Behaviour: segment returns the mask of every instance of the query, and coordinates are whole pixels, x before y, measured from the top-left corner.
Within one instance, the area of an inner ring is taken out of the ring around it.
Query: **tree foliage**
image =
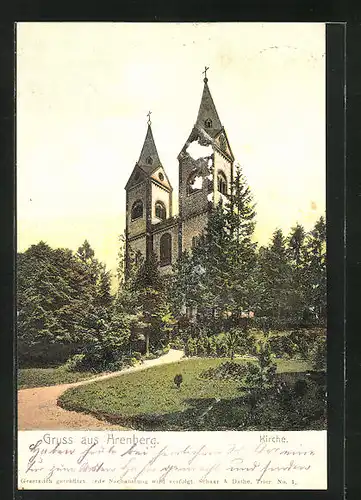
[[[91,345],[104,329],[104,324],[108,325],[111,321],[112,299],[110,283],[110,274],[102,263],[95,258],[94,251],[86,240],[75,254],[69,249],[53,249],[43,241],[18,254],[17,265],[17,323],[19,351],[29,358],[36,353],[38,348],[42,347],[46,350],[46,346],[66,345],[79,347]]]
[[[121,279],[116,305],[117,312],[124,317],[129,316],[131,331],[141,333],[145,336],[146,342],[146,353],[149,354],[149,350],[156,350],[163,347],[168,344],[170,335],[175,322],[170,306],[168,296],[168,280],[160,274],[157,258],[154,253],[151,253],[148,259],[144,259],[139,254],[129,251],[127,275],[120,273]],[[123,268],[125,264],[125,256],[123,252]]]
[[[259,276],[259,282],[263,284],[260,305],[258,312],[259,316],[268,318],[269,324],[277,325],[308,326],[315,324],[324,324],[326,317],[326,230],[324,218],[320,217],[311,230],[307,233],[302,225],[298,224],[291,228],[290,232],[286,238],[280,229],[275,231],[269,245],[260,249],[258,254]]]

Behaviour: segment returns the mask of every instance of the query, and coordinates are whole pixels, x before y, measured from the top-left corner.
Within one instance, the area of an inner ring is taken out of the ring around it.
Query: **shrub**
[[[179,338],[174,338],[170,343],[170,348],[177,349],[183,349],[184,347],[184,342]]]
[[[276,365],[273,361],[270,346],[265,342],[257,346],[256,359],[255,363],[247,362],[247,373],[245,377],[245,383],[252,389],[262,390],[273,383],[276,372]]]
[[[270,348],[273,354],[278,357],[293,357],[297,351],[297,347],[288,334],[286,335],[274,335],[269,338],[268,341]]]
[[[80,371],[84,371],[85,369],[85,362],[84,364],[85,355],[83,354],[76,354],[74,355],[68,359],[65,365],[67,371],[73,371],[71,372]]]
[[[142,358],[142,354],[139,352],[136,351],[132,353],[133,358],[134,358],[138,361],[140,361]]]
[[[312,365],[315,370],[322,371],[326,369],[327,359],[327,352],[326,335],[322,336],[317,336],[313,346],[312,346],[310,354],[311,360]]]
[[[242,379],[245,375],[247,371],[246,365],[229,361],[222,363],[216,367],[212,367],[200,373],[199,377],[206,379],[234,379],[238,380]]]
[[[190,357],[192,356],[196,356],[197,354],[197,348],[196,341],[191,337],[187,339],[185,346],[185,354]]]
[[[250,391],[247,401],[250,406],[250,411],[246,414],[246,418],[240,427],[249,430],[285,430],[324,429],[326,425],[326,408],[325,389],[322,383],[313,380],[299,379],[294,382],[283,377],[284,374],[279,374],[272,385],[262,390],[256,389]]]
[[[208,355],[211,357],[217,357],[217,342],[215,337],[213,336],[212,336],[208,338]]]
[[[150,353],[146,355],[145,358],[149,360],[156,359],[158,357],[155,353],[149,352]]]
[[[310,360],[320,367],[319,369],[324,369],[326,356],[326,340],[325,331],[322,329],[298,329],[286,333],[274,332],[270,332],[267,341],[273,354],[278,357],[298,357],[304,360]]]
[[[123,360],[119,360],[112,362],[107,365],[107,370],[110,371],[120,371],[126,367],[129,363],[127,363]]]
[[[179,389],[181,384],[182,384],[183,380],[183,378],[182,374],[176,374],[174,378],[174,382],[178,389]]]
[[[83,346],[78,343],[64,344],[66,343],[47,343],[45,342],[29,345],[21,340],[18,341],[17,350],[18,360],[19,366],[23,368],[30,367],[48,367],[63,365],[71,356],[80,352]]]

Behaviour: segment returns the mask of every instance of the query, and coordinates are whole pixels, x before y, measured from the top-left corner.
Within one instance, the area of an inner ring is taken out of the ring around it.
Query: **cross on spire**
[[[207,74],[207,70],[209,70],[209,67],[205,66],[205,68],[203,72],[201,72],[205,75],[204,80],[204,82],[207,83],[208,81]]]
[[[147,115],[148,119],[148,125],[151,125],[151,120],[150,116],[152,113],[150,110]]]

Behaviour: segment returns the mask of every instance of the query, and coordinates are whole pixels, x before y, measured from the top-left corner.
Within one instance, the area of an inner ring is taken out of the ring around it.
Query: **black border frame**
[[[344,260],[345,210],[345,67],[346,29],[344,24],[334,23],[327,26],[327,220],[328,242],[328,291],[329,311],[328,330],[329,340],[328,349],[330,369],[328,373],[329,393],[329,487],[327,491],[296,490],[275,490],[261,491],[257,490],[215,491],[198,490],[194,491],[122,491],[123,495],[147,494],[155,497],[169,495],[181,498],[184,494],[207,498],[211,493],[230,496],[241,494],[252,499],[264,494],[271,498],[315,498],[334,499],[343,497],[345,472],[344,461],[345,408],[344,403],[344,359],[345,339],[344,335],[345,303],[345,264]],[[2,236],[0,248],[2,285],[0,289],[1,296],[3,329],[1,352],[8,353],[0,366],[2,371],[1,386],[12,402],[9,406],[3,406],[1,433],[7,452],[1,455],[1,470],[8,475],[10,489],[15,488],[16,498],[26,499],[61,498],[63,494],[70,498],[94,498],[99,495],[114,498],[120,492],[107,490],[100,491],[42,490],[17,490],[13,471],[15,457],[13,449],[17,431],[14,427],[15,397],[13,352],[15,271],[16,227],[15,211],[16,195],[15,189],[16,175],[14,166],[16,161],[15,149],[14,84],[15,59],[14,52],[14,27],[13,20],[1,26],[0,32],[2,77],[0,81],[1,95],[7,94],[2,107],[0,126],[3,139],[0,157],[4,165],[0,187],[0,199],[2,219]],[[235,21],[234,16],[225,15],[223,9],[210,9],[207,19],[197,15],[197,7],[192,15],[176,19],[171,16],[149,14],[155,7],[149,4],[148,13],[145,8],[140,15],[123,15],[121,21],[224,21]],[[40,4],[22,4],[22,15],[16,15],[18,21],[53,20],[43,12],[39,16]],[[303,3],[294,20],[298,22],[300,17],[307,21],[326,16],[326,12],[306,7]],[[272,13],[272,21],[281,21],[286,12],[275,9]],[[241,21],[259,20],[259,14],[246,18]],[[75,16],[70,19],[85,20],[84,16]],[[94,20],[108,20],[96,14]],[[64,16],[57,19],[68,19]]]

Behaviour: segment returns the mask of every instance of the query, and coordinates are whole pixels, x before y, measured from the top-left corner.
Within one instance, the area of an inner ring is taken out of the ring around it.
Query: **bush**
[[[166,354],[169,353],[170,349],[170,346],[168,345],[164,347],[162,351],[164,356]]]
[[[73,372],[86,372],[90,371],[96,373],[108,371],[119,371],[126,367],[135,365],[141,358],[140,353],[134,353],[132,358],[125,356],[120,353],[115,353],[114,356],[108,359],[97,359],[95,360],[84,353],[80,354],[77,354],[68,359],[65,365],[66,371]],[[118,358],[114,357],[117,354]]]
[[[200,373],[199,377],[206,379],[234,379],[239,380],[243,378],[247,372],[247,368],[246,365],[238,363],[228,361],[223,363],[218,366],[209,368]]]
[[[85,364],[84,359],[85,361],[85,355],[83,354],[75,354],[66,361],[65,367],[67,371],[75,372],[78,371],[84,371],[85,369]]]
[[[71,356],[80,352],[83,346],[81,344],[73,343],[69,344],[61,343],[41,343],[30,345],[19,339],[17,347],[18,362],[20,367],[24,368],[29,367],[49,367],[63,365]]]
[[[245,383],[252,389],[262,390],[273,383],[275,376],[277,367],[272,358],[270,347],[266,342],[257,346],[256,359],[258,360],[254,363],[247,363],[247,372],[245,378]]]
[[[275,356],[280,357],[293,357],[297,352],[297,346],[292,340],[289,335],[277,335],[271,336],[268,340],[269,345],[272,352]]]
[[[283,374],[277,374],[272,385],[262,390],[255,388],[250,391],[247,399],[250,409],[241,427],[248,430],[304,430],[309,429],[317,430],[326,428],[326,403],[325,388],[322,381],[299,379],[293,381],[282,373]]]
[[[181,385],[183,381],[183,377],[182,374],[176,374],[174,378],[174,382],[177,387],[180,388],[180,384]]]
[[[221,333],[222,334],[208,336],[194,337],[189,337],[186,341],[184,347],[185,355],[189,357],[195,356],[204,357],[222,357],[231,356],[231,351],[235,354],[243,354],[246,350],[246,343],[241,340],[234,343],[232,338],[231,340],[227,334]],[[229,343],[232,340],[232,347]]]
[[[278,357],[298,357],[304,360],[311,360],[323,370],[326,364],[321,360],[326,358],[326,337],[324,329],[314,329],[310,330],[304,329],[298,329],[286,333],[274,332],[270,332],[267,341],[273,354]]]
[[[145,359],[152,360],[157,358],[158,357],[155,353],[149,352],[150,353],[146,355],[145,358]]]
[[[138,361],[140,361],[142,358],[142,354],[139,352],[136,351],[132,353],[133,358],[134,358]]]
[[[128,364],[123,360],[120,360],[109,363],[107,366],[107,370],[112,372],[115,371],[120,371],[130,364],[128,362]]]
[[[184,342],[179,338],[174,338],[170,343],[170,348],[177,349],[184,349]]]
[[[327,350],[326,335],[322,336],[318,336],[311,349],[310,356],[312,365],[314,369],[318,371],[322,371],[326,369],[327,361]]]

